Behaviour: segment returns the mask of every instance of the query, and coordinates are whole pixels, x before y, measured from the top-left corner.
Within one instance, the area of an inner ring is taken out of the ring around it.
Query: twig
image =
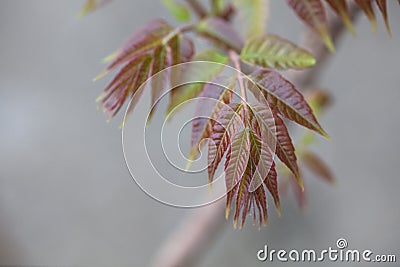
[[[219,200],[219,201],[206,207],[194,211],[194,214],[190,214],[168,239],[160,249],[153,266],[158,267],[182,267],[193,266],[196,261],[204,255],[207,249],[210,249],[212,241],[217,238],[217,233],[221,233],[226,223],[223,217],[225,205],[225,201]],[[297,86],[305,87],[312,84],[321,70],[321,67],[331,55],[322,43],[312,31],[308,30],[304,35],[302,46],[313,52],[318,61],[318,65],[309,70],[297,72],[289,72],[290,78]],[[336,17],[329,17],[328,24],[334,43],[337,45],[338,40],[344,31],[344,26],[340,19]],[[350,5],[350,11],[353,22],[358,14],[358,10],[354,5]]]

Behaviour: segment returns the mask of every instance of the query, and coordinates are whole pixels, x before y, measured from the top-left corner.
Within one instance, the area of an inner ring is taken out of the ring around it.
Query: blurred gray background
[[[94,101],[107,81],[92,83],[92,78],[102,70],[101,58],[113,51],[137,28],[154,17],[170,18],[157,0],[147,1],[118,0],[82,20],[76,18],[84,0],[64,1],[39,0],[35,1],[1,0],[0,5],[0,150],[0,264],[83,266],[147,266],[162,242],[179,223],[182,217],[195,211],[165,206],[148,197],[132,180],[125,166],[121,146],[120,117],[108,125],[101,111],[97,111]],[[356,28],[358,37],[354,38],[347,34],[319,80],[320,85],[333,93],[335,103],[320,122],[332,137],[331,141],[322,140],[315,149],[329,164],[334,171],[337,181],[335,185],[331,186],[311,176],[305,180],[309,206],[305,211],[299,210],[292,194],[283,200],[283,216],[279,219],[271,207],[268,227],[259,231],[249,223],[243,230],[233,230],[231,221],[201,261],[199,266],[272,266],[277,263],[257,262],[256,253],[266,244],[274,248],[322,249],[334,245],[339,237],[347,238],[351,248],[370,249],[377,253],[396,254],[399,260],[400,233],[399,194],[400,183],[398,150],[400,143],[398,138],[400,107],[399,73],[400,9],[394,1],[389,1],[390,21],[393,28],[393,39],[388,38],[380,17],[378,33],[373,35],[366,17],[359,18]],[[272,11],[268,30],[296,41],[303,26],[286,6],[284,1],[272,0]],[[336,267],[342,264],[326,263]],[[136,160],[140,164],[143,157]]]

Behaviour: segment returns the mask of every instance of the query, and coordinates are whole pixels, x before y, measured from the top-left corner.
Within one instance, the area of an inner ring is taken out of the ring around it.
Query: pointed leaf
[[[285,117],[301,125],[317,132],[324,136],[329,137],[319,124],[313,113],[313,112],[301,93],[296,89],[294,85],[284,78],[277,72],[265,69],[260,69],[250,75],[251,79],[256,83],[258,87],[253,86],[249,86],[250,90],[258,100],[263,104],[266,100],[271,107],[273,107],[281,114]]]
[[[305,166],[306,166],[313,172],[318,176],[331,183],[335,181],[334,180],[332,173],[329,168],[318,156],[313,153],[309,151],[305,151],[304,153],[303,151],[301,158]]]
[[[115,58],[105,70],[97,77],[95,79],[103,76],[113,69],[135,58],[140,57],[159,46],[162,45],[162,39],[169,33],[174,29],[163,20],[153,20],[140,29],[130,37],[128,41],[124,45],[121,50]]]
[[[353,37],[355,34],[355,30],[351,21],[350,15],[346,1],[347,0],[325,0],[331,7],[335,12],[342,20],[346,26],[349,31],[353,34]]]
[[[392,36],[390,27],[388,19],[387,8],[387,1],[385,0],[376,0],[376,2],[384,20],[387,31],[390,37],[391,36]]]
[[[147,55],[139,60],[134,60],[126,65],[113,81],[109,85],[104,92],[99,98],[99,99],[104,107],[105,112],[110,113],[110,119],[113,118],[127,100],[135,94],[137,90],[144,81],[150,76],[151,56]]]
[[[209,142],[208,149],[208,167],[209,183],[213,182],[213,177],[222,158],[225,153],[230,145],[230,142],[233,137],[240,129],[242,122],[241,118],[238,114],[242,108],[242,104],[231,104],[223,107],[213,126],[212,133],[210,137],[211,141]]]
[[[244,162],[244,170],[239,180],[235,182],[234,181],[234,185],[231,184],[232,180],[227,181],[227,190],[228,190],[237,184],[237,189],[236,202],[234,218],[234,226],[236,229],[241,210],[242,212],[242,219],[241,226],[242,226],[246,217],[248,211],[246,205],[250,199],[249,194],[249,189],[253,174],[253,166],[250,160],[248,159]],[[231,152],[229,157],[237,155]],[[246,133],[246,130],[242,131]]]
[[[248,129],[243,129],[233,137],[231,144],[229,159],[229,163],[225,169],[225,174],[226,184],[227,190],[229,190],[242,180],[242,176],[244,176],[248,164],[250,154],[250,150],[249,133]],[[239,187],[238,191],[239,197],[238,196],[239,203],[236,205],[242,205],[240,198],[245,194],[242,190],[242,181]],[[244,187],[248,190],[248,186],[246,184]],[[250,178],[247,182],[250,183]],[[252,176],[250,172],[250,177]]]
[[[259,121],[263,122],[266,129],[266,131],[270,131],[269,135],[275,140],[269,143],[275,144],[276,154],[281,161],[290,169],[298,181],[300,186],[303,187],[302,182],[300,178],[299,169],[297,163],[297,158],[295,153],[295,149],[288,131],[282,119],[276,114],[270,111],[269,107],[267,107],[263,104],[253,104],[252,107],[254,111],[254,117]]]
[[[138,71],[136,75],[135,82],[130,89],[128,96],[131,100],[129,107],[127,111],[127,114],[131,113],[134,109],[139,100],[143,93],[144,87],[142,86],[145,81],[151,76],[151,64],[152,60],[151,55],[143,60],[143,62],[138,70]],[[115,111],[114,116],[116,113]]]
[[[316,62],[315,58],[307,51],[298,47],[294,44],[287,40],[275,35],[264,35],[252,38],[245,44],[240,56],[241,60],[251,65],[256,65],[268,68],[279,69],[301,69],[313,66]]]
[[[288,4],[301,20],[304,22],[318,34],[324,42],[326,46],[329,50],[333,52],[335,50],[328,30],[326,16],[324,7],[321,0],[287,0]]]
[[[174,18],[179,21],[183,22],[187,22],[191,20],[190,12],[188,8],[184,5],[175,0],[162,0],[162,2]]]
[[[239,17],[243,22],[245,29],[246,37],[248,38],[265,34],[266,30],[266,26],[268,17],[268,12],[269,0],[234,0],[233,2],[238,12]]]
[[[238,34],[232,26],[222,19],[214,17],[211,17],[201,21],[197,26],[197,32],[205,36],[220,45],[224,46],[229,49],[232,49],[236,51],[240,51],[243,46],[243,40]]]
[[[372,4],[372,0],[367,0],[369,1],[363,0],[354,0],[359,7],[360,7],[371,23],[372,29],[373,32],[375,33],[377,29],[377,24],[374,11]]]
[[[266,188],[267,186],[268,190],[271,194],[274,200],[275,205],[278,212],[278,214],[279,216],[281,212],[280,207],[280,203],[278,186],[277,179],[277,175],[275,167],[275,164],[273,163],[268,174],[268,175],[265,180]]]

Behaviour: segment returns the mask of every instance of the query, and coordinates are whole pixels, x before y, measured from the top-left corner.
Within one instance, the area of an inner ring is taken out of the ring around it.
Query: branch
[[[210,249],[212,242],[217,238],[217,234],[221,233],[226,223],[223,217],[225,205],[225,201],[219,200],[219,201],[203,208],[196,210],[185,219],[180,227],[175,230],[175,231],[162,246],[157,256],[153,266],[158,267],[183,267],[191,266],[205,254],[207,249]],[[329,57],[330,53],[325,46],[315,34],[308,29],[304,34],[301,46],[313,52],[318,61],[318,65],[306,71],[288,72],[291,80],[299,86],[304,87],[311,85],[320,72],[322,67]],[[345,27],[340,18],[333,16],[328,16],[328,25],[334,42],[336,46],[340,37],[344,31]],[[349,6],[353,21],[356,19],[359,9],[353,4]]]

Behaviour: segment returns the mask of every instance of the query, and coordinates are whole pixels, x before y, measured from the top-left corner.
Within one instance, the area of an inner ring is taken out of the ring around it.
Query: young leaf
[[[387,31],[390,37],[391,36],[392,36],[390,27],[388,19],[387,8],[387,1],[385,0],[376,0],[376,2],[384,20]]]
[[[223,156],[228,149],[230,145],[230,141],[236,134],[240,129],[242,121],[239,115],[238,115],[243,106],[242,104],[236,104],[225,105],[221,110],[214,124],[208,148],[208,167],[209,183],[212,183],[215,172]]]
[[[326,16],[324,7],[321,0],[287,0],[288,4],[301,20],[302,20],[319,35],[324,42],[326,46],[332,53],[335,49],[328,30]]]
[[[249,88],[256,98],[262,103],[264,103],[266,99],[270,106],[273,107],[281,114],[285,117],[301,125],[317,132],[324,136],[328,136],[319,124],[313,113],[313,112],[301,93],[296,89],[294,85],[284,78],[277,72],[265,69],[260,69],[251,74],[250,78],[257,84],[258,88],[250,85]]]
[[[377,24],[374,11],[372,4],[372,0],[367,0],[369,1],[363,0],[355,0],[355,1],[357,4],[362,10],[368,18],[371,23],[372,29],[373,32],[375,33],[377,29]]]
[[[248,38],[261,35],[265,33],[268,16],[268,12],[269,0],[233,0],[233,2],[238,11],[240,18],[245,26],[245,31],[247,39]]]
[[[333,176],[330,170],[327,166],[318,156],[313,153],[309,151],[305,151],[304,153],[303,151],[301,158],[305,165],[306,166],[314,173],[328,182],[332,183],[334,180]]]
[[[162,2],[174,18],[179,21],[183,22],[187,22],[191,20],[190,12],[188,8],[186,6],[175,0],[162,0]]]
[[[281,214],[280,203],[278,187],[277,178],[277,174],[275,166],[275,163],[273,162],[269,172],[264,182],[268,190],[271,194],[274,200],[274,202],[279,216]]]
[[[185,76],[181,80],[188,81],[203,81],[201,82],[196,82],[175,88],[171,91],[170,98],[170,102],[167,109],[167,114],[170,114],[172,110],[173,110],[181,104],[190,99],[194,98],[200,94],[206,82],[210,82],[224,69],[224,65],[227,61],[227,57],[220,54],[214,50],[205,50],[196,55],[193,59],[193,61],[207,61],[221,64],[191,64],[185,69],[183,73],[173,73],[174,76],[179,75]]]
[[[347,5],[346,0],[325,0],[331,7],[335,12],[342,20],[346,26],[349,31],[355,36],[355,30],[351,21],[350,15],[348,10],[348,6]]]
[[[299,170],[297,163],[297,158],[295,153],[295,149],[288,131],[282,119],[276,114],[263,104],[253,104],[252,109],[254,114],[254,118],[258,121],[263,122],[266,131],[270,130],[270,135],[272,135],[275,140],[271,143],[275,143],[275,149],[276,154],[281,161],[291,170],[295,177],[301,187],[303,187],[303,185],[300,177]]]
[[[253,171],[253,166],[250,159],[244,162],[244,167],[245,169],[243,174],[241,175],[240,180],[234,183],[234,187],[237,183],[237,189],[236,202],[234,218],[234,227],[236,229],[241,210],[242,212],[242,218],[240,227],[242,227],[246,217],[248,210],[248,204],[250,199],[249,194],[250,194],[249,189],[250,183],[252,179]],[[229,189],[233,186],[227,182],[227,190],[231,190]],[[229,157],[232,155],[230,153]],[[231,161],[226,161],[229,162]]]
[[[115,59],[111,63],[102,74],[99,75],[100,77],[106,74],[113,69],[119,66],[136,57],[139,57],[161,45],[164,37],[174,29],[163,20],[153,20],[146,25],[140,29],[131,37],[129,39],[122,48],[121,51]]]
[[[212,130],[213,125],[219,114],[219,113],[223,106],[230,103],[232,99],[233,93],[231,89],[235,82],[235,79],[229,79],[232,81],[227,81],[227,78],[222,78],[213,81],[213,83],[207,83],[204,87],[203,91],[199,96],[199,101],[196,108],[194,119],[192,123],[192,131],[191,148],[189,156],[189,160],[193,160],[198,154],[201,149],[202,140],[210,137]],[[226,84],[227,88],[223,88],[220,84]],[[216,100],[211,102],[210,99]]]
[[[222,19],[213,17],[211,17],[201,21],[197,26],[197,32],[218,44],[228,49],[232,49],[236,51],[240,51],[243,46],[243,41],[241,37],[240,37],[232,26]]]
[[[148,78],[150,74],[150,70],[152,59],[150,55],[147,55],[137,62],[130,62],[135,65],[133,68],[132,73],[130,73],[119,81],[120,82],[115,82],[113,86],[109,87],[110,88],[108,92],[100,97],[101,102],[104,107],[106,113],[110,113],[110,119],[114,117],[121,108],[128,98],[132,97],[137,91],[144,81]],[[129,63],[126,67],[131,67]],[[110,83],[113,84],[114,80]]]
[[[258,65],[266,68],[281,69],[301,69],[313,66],[316,62],[315,58],[310,53],[305,50],[300,48],[287,40],[275,35],[264,35],[249,39],[242,50],[240,56],[241,60],[251,65]]]

